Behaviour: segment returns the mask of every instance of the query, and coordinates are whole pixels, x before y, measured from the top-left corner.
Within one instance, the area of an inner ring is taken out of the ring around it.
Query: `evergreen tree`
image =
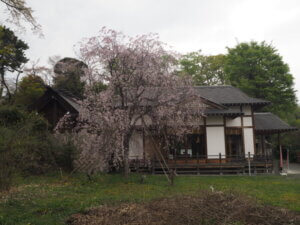
[[[264,42],[259,43],[255,42],[251,42],[249,43],[241,43],[233,48],[228,48],[228,53],[226,57],[224,69],[232,85],[239,88],[249,95],[253,97],[264,99],[271,101],[272,105],[267,109],[285,118],[286,118],[288,114],[293,112],[296,107],[296,100],[295,91],[293,88],[293,77],[290,73],[289,66],[286,64],[273,46]]]
[[[85,83],[81,81],[81,77],[84,75],[85,71],[84,70],[88,67],[84,63],[76,59],[70,58],[63,58],[56,63],[54,67],[54,79],[53,77],[54,88],[64,90],[79,98],[81,98],[83,95]]]
[[[45,85],[43,80],[39,76],[33,75],[29,75],[27,76],[22,78],[21,82],[20,82],[18,90],[15,96],[15,103],[18,104],[23,105],[27,107],[35,102],[38,98],[42,96],[45,91]]]
[[[227,79],[224,72],[224,64],[225,56],[221,54],[217,55],[206,56],[201,54],[201,50],[196,52],[192,52],[185,55],[180,59],[179,63],[181,68],[178,74],[182,76],[187,76],[185,75],[191,76],[195,85],[223,85],[228,83]]]
[[[3,26],[0,26],[0,99],[2,96],[5,89],[6,95],[7,95],[9,100],[11,100],[12,95],[6,80],[6,73],[9,72],[14,72],[19,70],[22,64],[27,62],[28,60],[25,55],[24,51],[28,49],[28,45],[14,35],[14,32],[7,28]]]

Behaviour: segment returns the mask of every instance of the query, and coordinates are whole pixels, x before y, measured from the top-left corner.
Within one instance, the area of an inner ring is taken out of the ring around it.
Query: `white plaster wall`
[[[224,132],[224,127],[206,127],[207,137],[207,152],[208,158],[214,158],[218,157],[219,153],[225,156],[225,139],[224,135],[225,131]],[[214,156],[208,156],[210,155],[216,155]]]
[[[143,137],[142,132],[134,132],[130,140],[129,147],[129,159],[143,159]]]
[[[249,154],[254,154],[254,145],[253,132],[253,128],[245,128],[243,129],[244,131],[244,137],[245,151],[246,157],[248,153],[249,152],[251,153]]]
[[[212,117],[207,117],[206,120],[206,125],[223,125],[223,116],[210,116]]]
[[[243,125],[246,126],[252,126],[252,117],[243,117]]]
[[[229,118],[226,118],[226,127],[241,127],[241,117],[237,117],[233,119]]]
[[[242,110],[244,113],[244,115],[251,115],[252,114],[251,111],[251,106],[244,106],[243,105]]]

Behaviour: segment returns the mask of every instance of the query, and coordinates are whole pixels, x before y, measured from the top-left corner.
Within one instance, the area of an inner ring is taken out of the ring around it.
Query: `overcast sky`
[[[238,42],[251,41],[266,41],[276,47],[285,62],[289,64],[292,73],[295,79],[295,89],[299,91],[296,96],[300,99],[300,10],[300,0],[294,0],[31,0],[30,0],[26,1],[35,11],[34,15],[42,26],[45,37],[41,39],[29,31],[20,37],[29,44],[30,48],[27,52],[27,56],[32,60],[40,58],[42,63],[46,63],[48,57],[53,55],[68,56],[74,56],[74,45],[85,37],[95,36],[101,27],[105,26],[122,32],[128,35],[144,34],[151,32],[158,33],[162,41],[172,46],[174,50],[184,53],[201,49],[204,54],[213,54],[226,53],[226,47],[234,47]],[[4,16],[0,14],[0,18],[2,21]]]

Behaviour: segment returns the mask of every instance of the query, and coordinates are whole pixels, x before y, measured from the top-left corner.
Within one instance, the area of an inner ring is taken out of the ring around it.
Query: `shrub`
[[[14,107],[2,106],[0,109],[0,126],[5,126],[5,127],[14,125],[21,122],[23,119],[24,121],[24,113],[21,112],[21,111]]]
[[[0,189],[8,189],[11,183],[13,175],[17,173],[24,175],[45,173],[60,168],[67,170],[72,170],[72,163],[75,156],[75,149],[71,142],[63,143],[56,139],[48,129],[48,124],[42,117],[34,113],[30,113],[11,107],[0,107],[0,177]]]
[[[0,126],[0,190],[5,190],[9,189],[12,180],[12,176],[14,171],[14,163],[12,159],[12,150],[9,146],[9,141],[6,140],[7,136],[11,136],[12,134],[11,130],[5,128]]]
[[[74,161],[77,157],[77,150],[75,146],[70,139],[66,140],[65,142],[59,141],[57,141],[57,138],[54,138],[53,135],[50,139],[51,142],[52,140],[52,146],[54,158],[56,163],[57,167],[61,168],[67,171],[71,171],[74,169],[74,165],[73,163]]]

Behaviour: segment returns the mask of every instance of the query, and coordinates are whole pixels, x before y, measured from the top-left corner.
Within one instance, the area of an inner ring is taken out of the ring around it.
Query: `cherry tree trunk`
[[[125,135],[124,138],[123,142],[124,156],[124,174],[125,178],[128,178],[129,174],[129,146],[130,136],[132,135]]]

